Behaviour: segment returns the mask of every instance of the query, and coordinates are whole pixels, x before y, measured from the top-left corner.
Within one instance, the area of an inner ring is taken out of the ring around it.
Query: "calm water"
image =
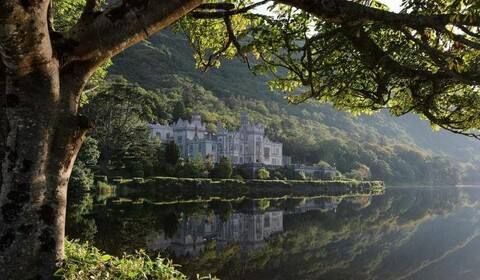
[[[209,202],[155,203],[140,200],[122,201],[117,198],[97,199],[88,196],[71,205],[67,225],[67,236],[90,241],[108,253],[119,255],[142,248],[153,254],[160,253],[183,266],[179,269],[189,275],[202,274],[213,274],[222,279],[458,279],[480,279],[480,188],[388,188],[384,195],[293,199],[233,200],[225,201],[218,198]]]

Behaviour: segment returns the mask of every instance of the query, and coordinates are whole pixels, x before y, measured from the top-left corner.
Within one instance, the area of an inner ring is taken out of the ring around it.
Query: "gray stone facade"
[[[181,149],[183,158],[195,158],[198,154],[203,158],[209,157],[215,162],[219,162],[222,156],[228,157],[233,164],[260,163],[279,166],[283,164],[283,144],[272,141],[265,135],[264,130],[260,125],[252,124],[248,121],[248,115],[242,112],[241,119],[241,124],[239,130],[235,131],[230,131],[224,128],[220,121],[217,125],[217,133],[208,133],[200,115],[196,114],[192,116],[192,120],[190,121],[180,119],[176,122],[170,125],[166,125],[150,124],[152,136],[160,137],[162,143],[167,143],[171,141],[175,141]]]

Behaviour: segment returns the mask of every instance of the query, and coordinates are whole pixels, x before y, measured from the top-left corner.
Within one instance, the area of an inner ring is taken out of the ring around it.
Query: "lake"
[[[99,197],[85,196],[70,203],[67,221],[67,237],[90,241],[106,253],[117,255],[142,249],[153,255],[160,253],[182,266],[178,269],[189,276],[213,274],[221,279],[460,279],[479,279],[480,271],[480,188],[467,187],[397,188],[387,188],[385,193],[376,195],[356,194],[318,197],[276,197],[261,199],[220,199],[204,200],[150,201],[146,198],[110,197]]]

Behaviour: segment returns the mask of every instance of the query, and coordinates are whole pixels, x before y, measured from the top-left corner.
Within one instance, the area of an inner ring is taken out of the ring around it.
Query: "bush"
[[[284,180],[285,178],[281,172],[279,171],[275,171],[272,176],[273,179]]]
[[[65,261],[60,269],[54,275],[63,279],[73,280],[82,279],[163,279],[167,280],[182,279],[188,279],[185,275],[176,270],[172,262],[166,259],[158,257],[154,259],[150,258],[142,249],[133,255],[125,255],[120,258],[105,254],[87,243],[81,244],[76,241],[71,241],[65,240]]]
[[[211,175],[212,178],[227,179],[231,177],[233,170],[232,165],[229,159],[225,157],[222,157],[219,164],[212,170]]]
[[[177,172],[177,176],[181,178],[206,178],[208,175],[205,165],[202,159],[198,154],[197,156],[194,160],[190,160],[186,162],[185,163]]]
[[[267,169],[263,168],[261,168],[257,170],[256,178],[259,179],[265,180],[270,178],[270,173]]]
[[[238,175],[234,175],[232,178],[232,179],[243,180],[243,177],[241,175],[237,174]]]
[[[295,174],[295,180],[306,180],[307,178],[306,174],[302,171],[296,171]]]
[[[236,168],[235,171],[236,175],[238,175],[245,179],[253,179],[252,172],[253,171],[243,168]]]

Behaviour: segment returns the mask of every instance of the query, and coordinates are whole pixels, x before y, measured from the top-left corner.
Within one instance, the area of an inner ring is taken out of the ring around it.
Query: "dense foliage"
[[[194,111],[200,113],[212,132],[217,121],[221,121],[230,129],[237,129],[239,125],[239,116],[242,111],[248,112],[252,122],[263,124],[266,129],[266,133],[272,140],[284,142],[284,154],[292,157],[292,162],[313,164],[323,161],[336,166],[339,171],[357,178],[368,178],[395,183],[435,184],[440,181],[446,184],[459,183],[459,177],[465,177],[464,182],[472,183],[480,179],[473,170],[477,170],[477,157],[480,153],[477,143],[466,138],[443,132],[431,132],[425,123],[411,116],[406,116],[396,120],[381,112],[370,116],[353,117],[335,110],[330,107],[311,103],[288,106],[281,96],[275,93],[270,93],[265,86],[267,78],[251,75],[240,62],[223,63],[221,70],[211,69],[205,74],[193,70],[194,61],[183,53],[189,53],[187,42],[179,35],[164,32],[118,56],[109,71],[115,75],[121,75],[145,88],[158,93],[161,110],[157,111],[158,122],[164,123],[176,121],[178,117],[189,118]],[[357,173],[359,164],[369,168],[370,172],[362,168],[362,174]],[[436,168],[429,164],[436,161]],[[439,170],[450,170],[446,173]]]
[[[219,164],[212,170],[211,175],[214,178],[227,179],[231,177],[233,170],[232,165],[229,159],[223,156],[220,160]]]
[[[87,243],[82,244],[77,241],[65,241],[65,260],[64,264],[54,275],[67,280],[94,279],[163,279],[168,280],[189,279],[175,268],[172,262],[160,257],[155,258],[151,258],[143,251],[139,251],[132,255],[125,255],[122,257],[117,257],[102,253],[98,249]]]

